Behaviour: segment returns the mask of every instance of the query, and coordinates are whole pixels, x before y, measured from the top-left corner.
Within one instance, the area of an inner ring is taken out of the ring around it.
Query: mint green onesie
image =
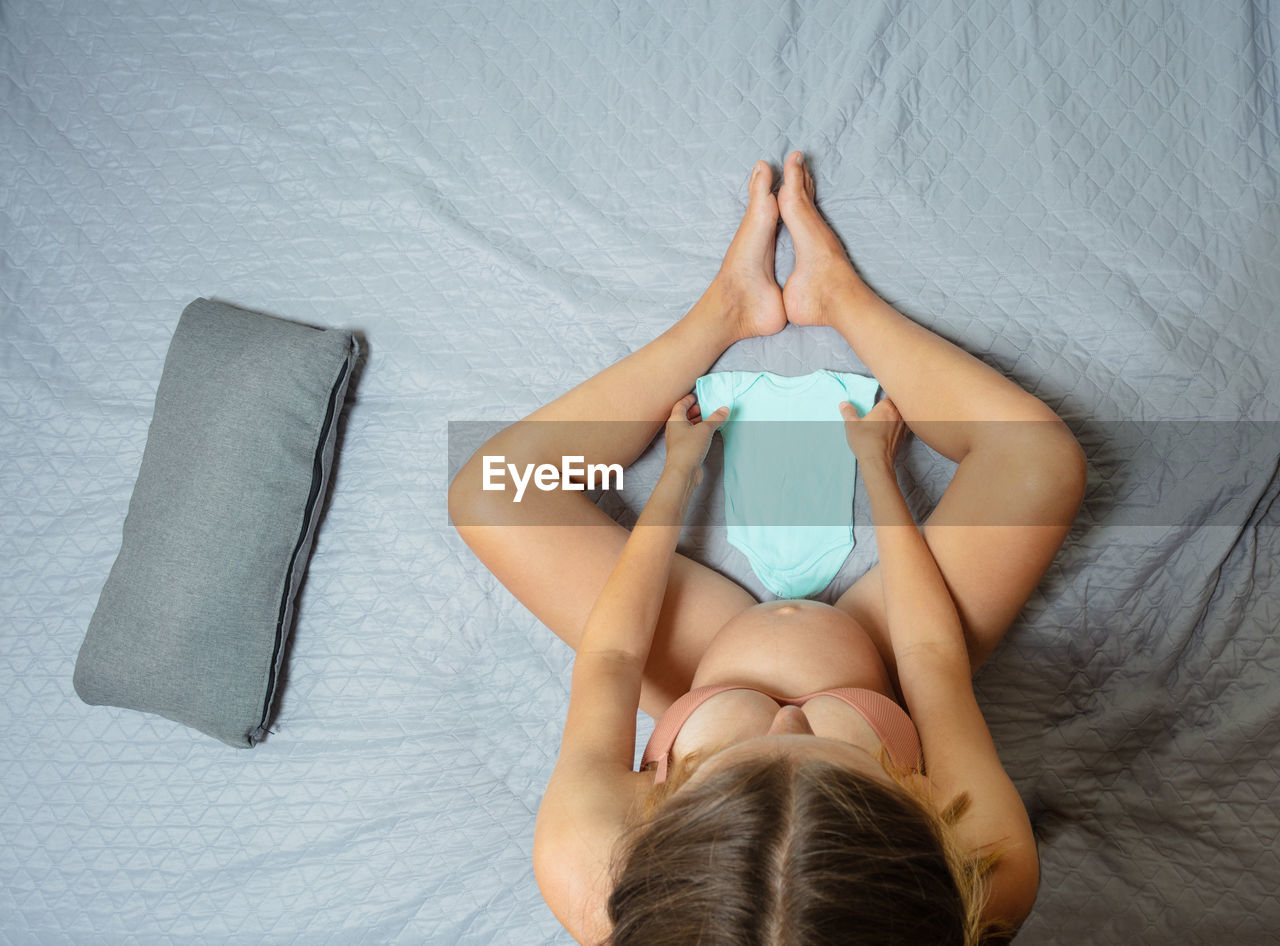
[[[874,378],[822,370],[796,378],[760,372],[717,372],[697,379],[696,396],[704,418],[722,406],[730,407],[730,417],[720,429],[724,445],[724,495],[728,542],[743,553],[765,586],[780,598],[806,597],[820,593],[837,574],[854,545],[852,522],[856,463],[845,437],[839,402],[850,401],[863,416],[872,408],[879,385]]]

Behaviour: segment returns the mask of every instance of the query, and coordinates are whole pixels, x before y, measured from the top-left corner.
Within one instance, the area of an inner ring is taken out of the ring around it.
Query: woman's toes
[[[766,197],[772,192],[773,182],[772,169],[768,162],[761,160],[754,165],[750,177],[748,187],[750,199],[755,200]]]
[[[757,222],[762,228],[767,220],[769,226],[776,228],[779,216],[777,201],[773,193],[773,174],[771,166],[766,161],[759,161],[753,168],[748,186],[749,200],[745,219]]]
[[[793,186],[799,181],[799,176],[803,173],[804,163],[803,153],[797,150],[790,153],[787,158],[784,164],[784,178],[785,182]]]
[[[793,151],[784,162],[784,181],[778,196],[784,214],[798,210],[800,205],[811,203],[814,191],[812,181],[804,164],[803,154],[799,151]]]
[[[725,260],[745,258],[754,266],[758,257],[767,253],[771,272],[772,260],[772,247],[776,236],[779,217],[778,205],[772,191],[772,169],[766,161],[760,161],[753,167],[748,185],[749,191],[748,205]]]

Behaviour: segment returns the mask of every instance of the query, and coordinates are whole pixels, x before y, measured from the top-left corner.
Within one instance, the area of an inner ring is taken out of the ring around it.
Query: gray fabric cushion
[[[73,683],[82,700],[161,714],[236,746],[250,747],[265,734],[292,620],[295,599],[311,551],[333,461],[336,431],[357,348],[351,333],[320,330],[201,299],[184,310],[166,357],[142,462],[123,528],[123,544],[102,592],[77,660]]]

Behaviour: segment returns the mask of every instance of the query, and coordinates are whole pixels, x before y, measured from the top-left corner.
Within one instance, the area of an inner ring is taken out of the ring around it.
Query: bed
[[[566,944],[531,877],[532,829],[567,704],[571,654],[478,564],[447,521],[446,485],[481,427],[512,421],[658,334],[698,298],[741,216],[751,162],[803,148],[817,177],[820,205],[871,285],[901,309],[1032,390],[1067,421],[1089,454],[1089,494],[1065,547],[976,685],[998,748],[1030,811],[1043,859],[1040,899],[1018,942],[1029,944],[1273,943],[1280,927],[1280,472],[1280,243],[1277,9],[1269,0],[1111,2],[625,3],[609,0],[405,3],[98,0],[0,5],[0,457],[0,942]],[[302,595],[270,736],[239,751],[159,716],[81,703],[71,685],[76,655],[117,551],[167,348],[182,307],[202,296],[304,323],[355,331],[363,352],[342,419],[340,457]],[[828,330],[794,328],[731,348],[716,369],[860,370]],[[685,538],[688,554],[763,592],[709,510]],[[903,460],[913,504],[927,511],[950,469],[918,443]],[[829,596],[870,566],[876,551],[864,508],[856,547]],[[655,470],[650,456],[609,508],[633,518]],[[791,267],[786,233],[779,242],[779,277]]]

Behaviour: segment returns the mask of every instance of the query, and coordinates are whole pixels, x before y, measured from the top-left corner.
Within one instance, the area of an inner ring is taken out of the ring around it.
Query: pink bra
[[[658,721],[642,757],[641,767],[657,763],[655,784],[661,784],[666,778],[673,744],[680,730],[695,710],[709,699],[725,691],[743,689],[762,693],[781,705],[801,706],[815,696],[834,696],[858,711],[881,739],[890,759],[895,765],[908,771],[922,769],[923,755],[917,729],[905,710],[894,700],[874,690],[858,688],[839,688],[821,691],[801,698],[783,698],[752,687],[737,685],[713,685],[698,688],[677,699]]]

